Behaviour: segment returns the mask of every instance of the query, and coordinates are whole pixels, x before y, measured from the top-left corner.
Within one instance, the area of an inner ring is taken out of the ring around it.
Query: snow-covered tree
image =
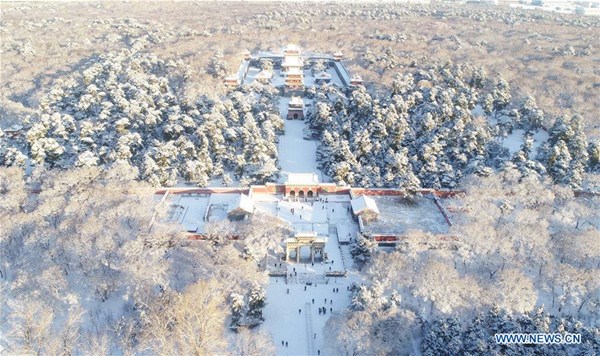
[[[266,293],[263,287],[256,283],[252,288],[250,292],[248,304],[248,310],[247,314],[250,319],[255,323],[259,323],[264,320],[263,315],[263,309],[266,304]]]
[[[363,266],[368,263],[371,258],[373,253],[377,246],[375,241],[374,241],[366,235],[362,234],[357,234],[355,241],[351,247],[351,253],[354,260],[359,266]]]

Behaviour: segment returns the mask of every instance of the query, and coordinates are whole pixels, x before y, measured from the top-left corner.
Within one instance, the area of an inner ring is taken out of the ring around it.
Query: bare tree
[[[265,330],[257,330],[253,331],[243,327],[237,329],[236,333],[232,338],[232,351],[237,356],[256,356],[274,354],[275,352],[275,348],[272,342],[271,336]]]

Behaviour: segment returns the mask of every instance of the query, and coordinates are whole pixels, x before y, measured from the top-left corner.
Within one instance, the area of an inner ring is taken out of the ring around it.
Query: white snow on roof
[[[295,234],[294,238],[317,238],[317,232],[313,231],[302,231],[304,232],[299,232]]]
[[[300,97],[294,96],[293,96],[290,101],[289,104],[290,107],[299,106],[303,107],[303,101]]]
[[[304,72],[300,69],[295,67],[291,67],[286,73],[288,75],[293,74],[297,74],[302,75],[303,73]]]
[[[331,74],[330,74],[326,72],[320,72],[314,75],[316,76],[313,76],[317,79],[323,80],[326,79],[330,79],[332,78]]]
[[[287,178],[286,184],[318,184],[318,177],[316,174],[312,173],[289,173],[288,176],[288,180]]]
[[[282,64],[283,67],[300,67],[304,64],[303,63],[302,59],[298,56],[292,56],[286,55]]]
[[[300,50],[300,47],[298,45],[294,44],[288,44],[285,49],[286,50],[291,50],[296,51]]]
[[[255,79],[271,79],[273,76],[273,72],[264,70],[260,72],[255,76]]]
[[[341,81],[342,81],[343,85],[347,85],[350,84],[350,77],[348,72],[345,66],[340,62],[336,61],[334,64],[337,73],[339,73]]]
[[[237,210],[241,210],[247,213],[253,213],[254,209],[254,205],[252,199],[248,196],[243,194],[239,194],[228,204],[228,208],[227,212],[228,214],[232,212]]]
[[[370,211],[379,214],[379,210],[376,203],[374,199],[364,195],[359,197],[352,200],[351,204],[353,212],[357,215],[362,212],[366,211]]]

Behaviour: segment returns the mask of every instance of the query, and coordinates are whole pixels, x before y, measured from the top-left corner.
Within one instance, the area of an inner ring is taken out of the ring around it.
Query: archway
[[[292,190],[289,192],[289,196],[291,197],[295,197],[295,192],[296,191]]]
[[[301,189],[298,193],[299,198],[304,198],[304,191],[302,190]]]
[[[296,120],[298,119],[298,114],[296,113],[294,114],[293,115],[293,119]]]
[[[313,191],[311,190],[310,189],[307,193],[307,197],[309,198],[313,198]]]

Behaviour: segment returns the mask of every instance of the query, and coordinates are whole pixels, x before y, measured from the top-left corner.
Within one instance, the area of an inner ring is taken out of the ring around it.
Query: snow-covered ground
[[[289,279],[286,283],[286,278],[280,277],[272,277],[267,288],[267,302],[264,312],[265,321],[262,326],[272,335],[277,351],[277,355],[317,355],[320,349],[322,355],[326,355],[324,351],[326,343],[331,342],[325,339],[325,324],[332,314],[339,313],[346,309],[350,302],[350,293],[347,289],[352,282],[360,279],[360,275],[355,272],[344,278],[315,278],[315,282],[310,285],[303,283],[298,283],[293,279]],[[309,263],[305,269],[303,264],[292,264],[286,265],[288,271],[293,274],[293,267],[300,274],[306,273],[317,276],[323,275],[318,271],[328,268],[331,264],[319,264],[312,267]],[[326,308],[326,314],[319,313],[319,308]],[[338,288],[339,292],[333,292],[334,288]],[[282,342],[288,342],[287,348]]]
[[[509,149],[511,155],[518,151],[523,144],[525,136],[525,130],[521,129],[514,129],[503,141],[503,146]],[[532,152],[535,155],[539,146],[548,140],[549,136],[547,132],[543,130],[537,130],[533,135],[534,143],[533,141]]]
[[[521,129],[515,129],[502,140],[502,145],[509,150],[511,155],[520,150],[524,142],[526,130]],[[532,152],[534,157],[539,147],[550,138],[547,131],[538,128],[533,134],[533,139]],[[487,119],[489,123],[492,127],[496,125],[500,122],[510,122],[512,119],[506,116],[502,115],[498,117],[491,115]],[[480,105],[476,105],[472,112],[476,116],[484,116],[486,115]]]
[[[278,69],[273,71],[274,73],[273,77],[271,80],[271,85],[276,86],[283,86],[285,82],[285,78],[282,74],[280,69]]]
[[[365,223],[365,228],[373,233],[386,234],[403,234],[410,230],[419,230],[428,231],[434,233],[447,233],[450,229],[444,217],[430,197],[417,197],[411,202],[401,200],[399,197],[385,197],[373,196],[372,198],[376,201],[380,214],[376,221]]]
[[[264,312],[265,321],[261,327],[270,333],[277,348],[277,355],[317,355],[320,351],[324,356],[325,340],[325,324],[332,314],[343,312],[350,304],[350,294],[348,288],[353,282],[361,280],[360,274],[354,269],[348,246],[338,245],[336,226],[345,226],[344,233],[356,232],[358,228],[349,211],[349,196],[327,196],[327,201],[304,202],[286,201],[279,195],[254,195],[254,200],[257,211],[272,214],[291,224],[296,232],[316,231],[319,238],[326,238],[325,253],[327,257],[326,261],[310,263],[308,247],[302,250],[300,263],[282,261],[278,258],[272,257],[267,267],[270,270],[285,270],[287,277],[271,277],[267,289],[267,302]],[[347,271],[347,277],[326,277],[328,271]],[[320,313],[319,308],[326,308],[326,313]]]
[[[305,135],[304,131],[306,127],[305,121],[299,120],[285,120],[285,134],[279,137],[279,162],[281,169],[281,182],[285,182],[289,173],[316,173],[319,177],[320,181],[323,182],[324,177],[317,167],[316,156],[317,145],[315,141],[307,138],[305,140]],[[281,115],[285,118],[288,109],[289,97],[280,97],[279,108]]]
[[[237,196],[237,194],[221,193],[223,194],[215,193],[211,194],[172,194],[167,197],[167,202],[170,206],[169,216],[166,218],[171,222],[176,222],[184,226],[186,231],[202,233],[207,222],[212,222],[224,220],[227,216],[227,210],[229,205]]]
[[[183,225],[187,231],[193,231],[202,232],[205,224],[204,216],[209,204],[210,196],[206,195],[202,196],[197,195],[193,196],[189,195],[170,195],[167,200],[171,207],[168,217],[169,221],[176,222]]]
[[[327,204],[323,201],[308,202],[283,200],[282,196],[278,195],[256,195],[253,197],[255,204],[256,210],[275,216],[289,223],[296,228],[297,231],[317,231],[319,225],[327,224],[346,223],[353,224],[351,213],[348,209],[350,205],[350,197],[347,195],[333,195],[327,196]],[[294,208],[294,213],[290,212]]]

